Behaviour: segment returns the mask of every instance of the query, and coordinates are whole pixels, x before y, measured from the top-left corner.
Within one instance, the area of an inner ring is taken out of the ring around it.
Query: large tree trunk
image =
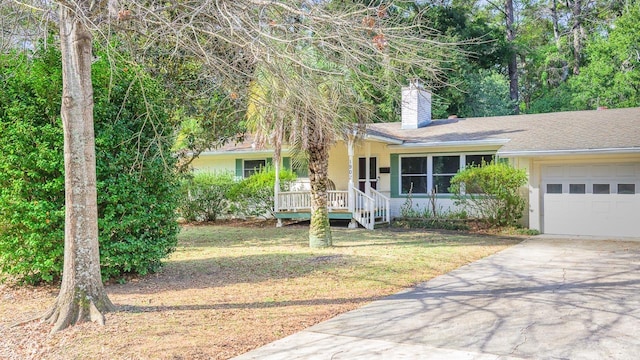
[[[61,112],[64,134],[65,184],[65,244],[63,277],[60,292],[54,305],[44,317],[49,323],[54,324],[52,332],[56,332],[74,324],[88,320],[95,321],[104,324],[104,312],[113,310],[114,306],[108,298],[101,279],[98,237],[96,176],[93,117],[93,95],[91,77],[92,49],[92,37],[90,32],[78,18],[72,9],[60,5],[60,33],[63,73],[63,92]],[[88,3],[84,1],[78,4],[78,12],[83,5],[88,9]]]
[[[572,9],[573,24],[572,28],[573,36],[573,52],[574,57],[573,74],[578,76],[580,72],[581,59],[582,47],[582,39],[584,35],[584,30],[582,24],[582,0],[573,0]]]
[[[558,17],[557,1],[559,0],[552,0],[551,6],[550,10],[551,10],[552,23],[553,23],[554,38],[557,50],[560,51],[561,45],[560,40],[559,19],[558,21],[559,15]]]
[[[515,48],[515,37],[513,0],[505,0],[506,29],[507,33],[507,40],[509,44],[511,52],[508,65],[508,72],[510,84],[510,98],[514,103],[514,113],[519,114],[519,100],[518,81],[517,58],[517,52]]]
[[[309,157],[309,177],[311,188],[311,218],[309,232],[309,243],[311,248],[327,247],[332,246],[332,241],[327,204],[328,161],[328,148],[326,144],[322,144],[319,140],[307,149]]]

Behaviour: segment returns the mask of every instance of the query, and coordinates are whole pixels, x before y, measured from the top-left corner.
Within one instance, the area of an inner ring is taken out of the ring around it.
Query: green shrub
[[[7,55],[0,56],[0,273],[17,275],[30,282],[51,281],[62,272],[64,228],[64,163],[62,155],[62,130],[59,116],[61,89],[61,72],[58,59],[50,52],[40,53],[40,58],[31,65],[25,56]]]
[[[214,221],[221,215],[229,213],[229,193],[236,183],[234,175],[228,171],[223,173],[196,173],[191,177],[183,181],[180,205],[178,209],[179,215],[188,221]]]
[[[452,178],[450,190],[454,195],[456,205],[462,206],[469,214],[477,216],[493,226],[501,226],[512,225],[522,217],[526,203],[519,192],[521,187],[527,183],[527,176],[524,170],[516,169],[505,163],[492,163],[475,166],[470,166],[461,171]]]
[[[232,202],[231,211],[235,216],[252,217],[264,217],[269,215],[273,215],[274,201],[275,171],[273,167],[269,166],[247,178],[243,179],[234,186],[229,193],[229,197]],[[296,180],[297,176],[292,170],[281,169],[280,172],[280,188],[283,192],[289,190],[291,183]]]
[[[465,219],[437,218],[422,217],[424,218],[404,218],[393,220],[392,226],[396,228],[411,229],[426,229],[449,230],[469,230],[470,228]]]
[[[144,274],[158,269],[160,262],[176,245],[178,229],[175,212],[177,197],[173,167],[174,161],[168,152],[173,139],[161,135],[172,133],[167,114],[163,109],[163,93],[160,85],[131,65],[119,61],[109,65],[108,55],[98,53],[98,59],[93,65],[93,71],[100,252],[103,278],[116,278],[128,273]],[[30,283],[51,282],[59,278],[62,272],[64,241],[64,175],[62,126],[59,114],[62,88],[60,55],[54,46],[47,46],[29,55],[0,54],[0,272]]]

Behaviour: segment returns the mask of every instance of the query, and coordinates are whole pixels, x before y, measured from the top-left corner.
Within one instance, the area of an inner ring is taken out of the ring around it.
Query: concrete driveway
[[[424,283],[415,288],[375,302],[327,321],[243,355],[235,359],[543,359],[640,359],[640,241],[601,241],[536,237],[491,256]]]

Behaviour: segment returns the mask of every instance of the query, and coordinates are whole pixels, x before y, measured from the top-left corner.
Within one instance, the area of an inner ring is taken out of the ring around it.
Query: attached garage
[[[541,216],[542,232],[549,234],[635,237],[640,237],[640,162],[616,163],[606,163],[559,164],[547,165],[541,167]]]

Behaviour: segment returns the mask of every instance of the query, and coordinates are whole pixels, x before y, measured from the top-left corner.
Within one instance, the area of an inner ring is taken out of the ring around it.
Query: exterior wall
[[[452,211],[457,211],[458,207],[454,203],[453,199],[450,196],[438,195],[435,200],[436,211],[440,213]],[[413,197],[411,201],[412,207],[416,211],[422,212],[427,210],[431,211],[432,205],[429,198],[421,197]],[[392,198],[390,202],[390,212],[391,218],[402,216],[401,210],[407,200],[406,196],[401,198]]]
[[[347,145],[343,142],[339,142],[330,149],[329,156],[329,167],[328,171],[329,179],[333,181],[337,190],[348,190],[349,177],[348,173],[349,167],[347,151]]]
[[[533,171],[532,166],[532,159],[523,157],[521,158],[509,158],[509,163],[516,168],[525,170],[528,180],[528,184],[519,191],[526,202],[525,211],[521,220],[520,223],[523,227],[526,227],[540,231],[540,217],[535,213],[540,206],[540,172]]]
[[[459,148],[454,150],[450,147],[446,148],[394,148],[384,143],[375,141],[359,141],[354,144],[353,175],[354,186],[358,186],[358,158],[377,157],[377,190],[391,198],[390,205],[390,213],[392,217],[401,216],[401,208],[405,204],[407,196],[400,193],[399,189],[392,190],[392,186],[399,187],[399,163],[391,159],[404,155],[436,155],[449,154],[454,155],[464,153],[493,153],[497,152],[497,146],[466,147],[463,151]],[[329,177],[335,184],[338,190],[347,190],[349,181],[349,163],[347,146],[346,142],[339,142],[331,150],[329,156]],[[456,210],[451,194],[441,194],[436,197],[435,207],[440,212]],[[414,209],[421,211],[432,208],[429,197],[425,195],[412,195],[412,202]],[[391,172],[383,174],[379,172],[379,168],[390,168]]]
[[[389,151],[386,144],[378,142],[366,142],[359,141],[354,146],[353,173],[354,186],[357,186],[358,180],[358,158],[377,157],[377,169],[376,169],[378,184],[378,190],[389,196],[390,182],[389,174],[379,174],[379,167],[390,167],[390,160]],[[347,144],[341,141],[336,144],[331,150],[329,154],[329,177],[335,184],[337,189],[342,190],[348,189],[349,177],[349,164]]]
[[[237,166],[237,160],[266,160],[270,162],[273,155],[273,151],[261,151],[259,152],[255,152],[223,154],[218,154],[204,153],[194,160],[191,164],[195,172],[222,172],[227,171],[236,174]]]
[[[235,173],[235,157],[228,157],[208,156],[204,155],[197,158],[191,164],[195,172],[224,172],[226,171]]]

